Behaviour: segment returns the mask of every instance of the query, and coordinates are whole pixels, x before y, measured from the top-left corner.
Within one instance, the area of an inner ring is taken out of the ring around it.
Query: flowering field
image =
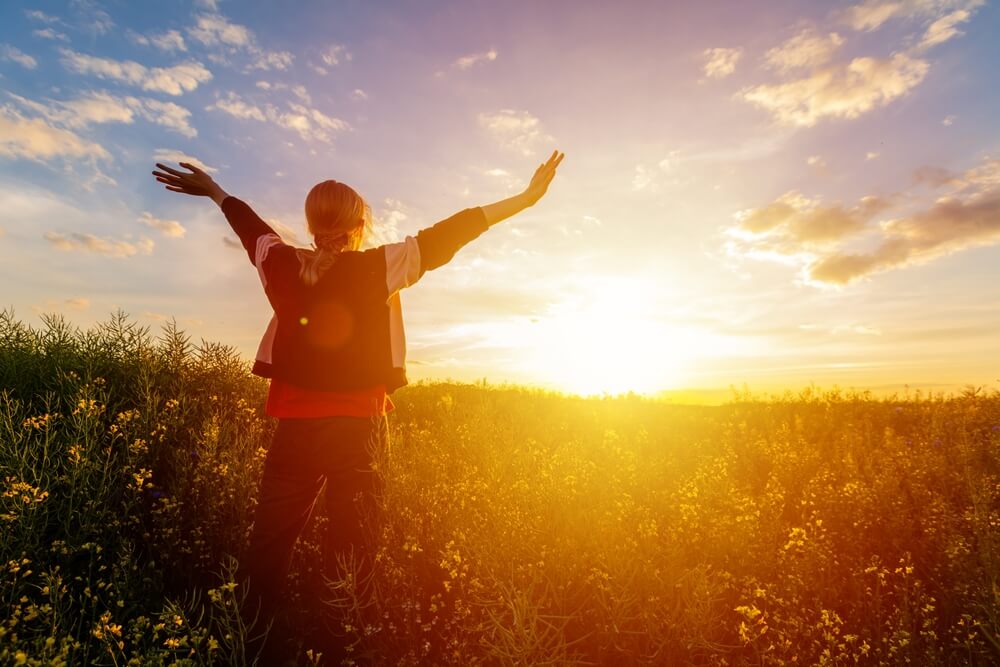
[[[325,632],[345,636],[359,664],[644,664],[996,664],[1000,653],[1000,395],[971,391],[953,398],[914,396],[885,399],[840,392],[810,392],[765,400],[740,395],[718,408],[675,407],[631,397],[586,400],[519,389],[433,383],[397,392],[390,449],[377,456],[385,491],[370,530],[379,565],[373,578],[358,582],[319,547],[325,519],[319,510],[297,548],[288,596],[302,663],[319,662]],[[154,337],[121,314],[85,332],[56,317],[34,330],[3,312],[0,328],[0,664],[81,665],[250,664],[245,641],[263,630],[241,621],[234,569],[251,525],[257,486],[273,423],[261,414],[266,387],[229,347],[206,343],[195,346],[173,327]]]

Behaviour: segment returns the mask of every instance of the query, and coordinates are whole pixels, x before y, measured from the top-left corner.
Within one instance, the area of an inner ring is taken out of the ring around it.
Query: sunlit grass
[[[993,664],[1000,656],[1000,396],[972,392],[954,397],[875,398],[864,394],[814,391],[761,401],[741,395],[722,407],[683,408],[632,397],[588,400],[514,388],[437,384],[409,387],[397,393],[390,451],[380,451],[376,464],[384,482],[380,514],[368,524],[379,566],[373,579],[358,582],[333,567],[319,545],[326,518],[318,513],[297,547],[288,597],[303,661],[315,660],[323,631],[343,635],[361,664]],[[242,595],[232,571],[248,536],[261,466],[274,424],[260,414],[266,387],[228,347],[210,344],[195,347],[169,327],[157,340],[122,316],[82,333],[58,318],[33,331],[6,313],[0,319],[0,632],[1,664],[246,664],[245,638],[261,630],[244,626],[236,610]]]

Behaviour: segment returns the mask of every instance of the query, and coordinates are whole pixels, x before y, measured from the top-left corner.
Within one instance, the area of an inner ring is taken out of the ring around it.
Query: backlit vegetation
[[[683,408],[631,397],[586,400],[519,389],[433,383],[397,392],[390,450],[378,452],[382,512],[369,523],[379,566],[371,580],[356,581],[318,547],[326,519],[319,511],[297,547],[288,596],[304,662],[318,661],[323,631],[344,636],[361,664],[729,664],[994,664],[1000,650],[1000,395],[971,391],[956,397],[911,396],[877,399],[865,394],[814,391],[763,400],[740,394],[722,408]],[[3,313],[0,324],[0,664],[246,664],[245,640],[263,629],[245,626],[236,610],[243,595],[232,574],[251,525],[257,484],[274,423],[261,414],[267,384],[252,376],[233,349],[215,344],[194,345],[172,326],[155,338],[122,315],[84,332],[55,317],[36,330]]]

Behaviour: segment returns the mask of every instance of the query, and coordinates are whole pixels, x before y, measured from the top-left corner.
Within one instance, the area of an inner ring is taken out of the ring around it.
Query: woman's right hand
[[[180,162],[179,165],[191,173],[187,173],[172,168],[160,163],[155,164],[161,171],[153,171],[152,173],[158,182],[164,183],[167,190],[195,196],[207,196],[221,206],[222,202],[228,195],[212,178],[208,173],[190,163]]]
[[[547,191],[549,185],[553,179],[556,173],[556,169],[564,157],[564,153],[555,150],[547,161],[539,166],[523,194],[523,196],[528,206],[535,204]]]

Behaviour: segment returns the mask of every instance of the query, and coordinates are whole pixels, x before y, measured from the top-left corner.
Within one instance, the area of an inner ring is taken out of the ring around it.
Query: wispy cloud
[[[55,158],[79,158],[91,160],[110,160],[110,154],[99,144],[86,140],[70,130],[52,126],[42,118],[28,118],[9,105],[2,105],[0,109],[0,156],[27,159],[40,162],[46,162]]]
[[[28,69],[35,69],[37,66],[37,60],[33,57],[10,45],[6,44],[0,44],[0,60],[14,62]]]
[[[57,31],[50,27],[51,28],[37,29],[32,31],[32,34],[38,37],[45,39],[56,41],[69,42],[69,37],[65,34]]]
[[[234,23],[220,13],[214,11],[196,16],[194,25],[187,29],[188,37],[206,47],[221,49],[230,53],[242,52],[250,56],[251,61],[247,67],[251,70],[287,70],[294,61],[294,55],[287,51],[277,51],[265,49],[258,45],[255,33],[246,26]]]
[[[727,247],[730,255],[781,262],[802,267],[805,281],[817,284],[844,285],[873,274],[924,262],[969,248],[1000,243],[1000,160],[989,159],[960,175],[932,181],[939,186],[949,185],[950,193],[874,225],[888,211],[920,195],[912,192],[900,193],[889,198],[865,197],[852,207],[808,200],[797,193],[789,193],[769,205],[737,214],[737,223],[727,231],[730,237]]]
[[[46,24],[56,24],[61,22],[57,16],[47,14],[40,10],[25,10],[25,14],[29,19]]]
[[[133,32],[129,32],[129,37],[134,43],[146,46],[153,46],[162,51],[167,52],[183,52],[187,51],[187,46],[181,33],[176,30],[168,30],[164,32],[145,35]]]
[[[212,73],[198,61],[190,61],[169,67],[155,67],[149,68],[137,62],[128,60],[122,61],[82,54],[68,49],[61,49],[63,64],[72,71],[82,74],[94,75],[102,79],[116,80],[136,86],[148,91],[160,92],[176,96],[196,89],[198,85],[212,79]]]
[[[929,25],[917,49],[926,49],[945,42],[962,34],[958,27],[962,23],[968,22],[972,16],[972,12],[965,9],[959,9],[943,16]]]
[[[336,67],[346,62],[350,62],[354,57],[344,44],[332,44],[325,48],[320,54],[320,63],[313,62],[309,62],[309,67],[317,73],[323,76],[327,75],[332,67]]]
[[[12,98],[24,108],[29,109],[62,126],[73,129],[83,128],[92,124],[113,123],[131,124],[137,116],[190,138],[197,136],[197,131],[189,123],[190,111],[174,103],[147,98],[138,98],[130,96],[119,97],[100,91],[90,91],[82,96],[71,100],[39,102],[11,94]]]
[[[468,69],[479,63],[493,61],[497,59],[498,53],[496,49],[490,49],[487,51],[466,55],[461,57],[454,61],[453,67],[462,70]]]
[[[287,103],[287,110],[282,110],[270,104],[257,105],[247,101],[234,92],[229,92],[207,107],[208,110],[220,111],[241,119],[272,123],[282,128],[294,131],[303,139],[309,141],[315,140],[329,143],[336,134],[350,129],[350,125],[341,119],[329,116],[315,108],[292,102]]]
[[[665,175],[671,172],[682,157],[680,151],[674,150],[654,164],[637,164],[634,170],[632,182],[632,189],[637,192],[647,190],[653,192],[658,191]],[[673,179],[673,185],[679,184],[677,179]]]
[[[853,119],[903,97],[925,79],[930,67],[924,54],[929,48],[960,35],[959,25],[968,21],[984,0],[866,0],[840,13],[841,20],[855,30],[874,31],[891,19],[914,19],[921,31],[912,33],[902,40],[888,57],[856,57],[847,62],[829,63],[846,40],[836,32],[822,33],[811,27],[802,30],[788,41],[768,51],[764,63],[781,75],[804,69],[808,74],[789,80],[747,87],[741,93],[743,99],[769,112],[781,123],[794,126],[811,126],[825,118]]]
[[[321,60],[326,66],[333,67],[345,62],[351,61],[353,57],[345,45],[339,44],[333,44],[326,48],[321,55]]]
[[[845,40],[838,34],[834,32],[821,34],[812,28],[805,28],[781,45],[770,49],[765,55],[765,61],[768,66],[780,72],[786,72],[797,69],[806,68],[813,68],[825,64],[831,60],[833,56]]]
[[[812,126],[825,117],[853,119],[873,109],[884,106],[907,93],[923,80],[929,68],[926,61],[898,53],[886,59],[866,57],[855,58],[848,63],[822,67],[807,77],[776,85],[759,85],[745,89],[742,93],[744,99],[769,112],[780,122],[790,125]]]
[[[80,27],[96,35],[103,35],[108,33],[115,27],[115,23],[107,12],[92,0],[73,0],[72,6],[80,21]]]
[[[552,138],[543,130],[540,120],[527,111],[510,109],[502,109],[495,112],[479,114],[478,118],[480,125],[488,130],[500,143],[505,148],[516,151],[526,156],[534,155],[541,144],[551,142]]]
[[[261,51],[255,55],[255,59],[250,66],[250,70],[262,70],[266,71],[273,70],[286,70],[292,65],[294,58],[292,53],[285,51]]]
[[[247,48],[253,44],[254,38],[252,31],[245,26],[233,23],[219,13],[208,13],[196,16],[195,25],[187,29],[188,36],[205,46],[222,46],[240,48]]]
[[[139,223],[158,230],[166,237],[175,238],[181,238],[185,236],[187,230],[178,221],[161,219],[157,218],[148,212],[143,212],[137,220]]]
[[[53,231],[49,231],[44,234],[43,238],[59,250],[89,252],[113,258],[124,258],[139,255],[150,255],[154,247],[154,242],[146,237],[137,241],[100,237],[87,233],[72,233],[66,234]]]
[[[707,49],[702,53],[706,61],[703,67],[704,75],[710,78],[724,78],[730,75],[735,71],[737,64],[742,56],[742,49],[738,48],[723,48],[720,47]]]
[[[400,226],[405,224],[410,219],[412,212],[408,206],[398,199],[386,198],[376,212],[374,218],[374,222],[365,239],[365,247],[371,247],[399,241],[401,239]]]
[[[935,21],[948,13],[960,11],[972,11],[984,4],[984,0],[866,0],[846,9],[843,13],[843,21],[852,28],[859,31],[875,31],[891,19],[919,19]]]

